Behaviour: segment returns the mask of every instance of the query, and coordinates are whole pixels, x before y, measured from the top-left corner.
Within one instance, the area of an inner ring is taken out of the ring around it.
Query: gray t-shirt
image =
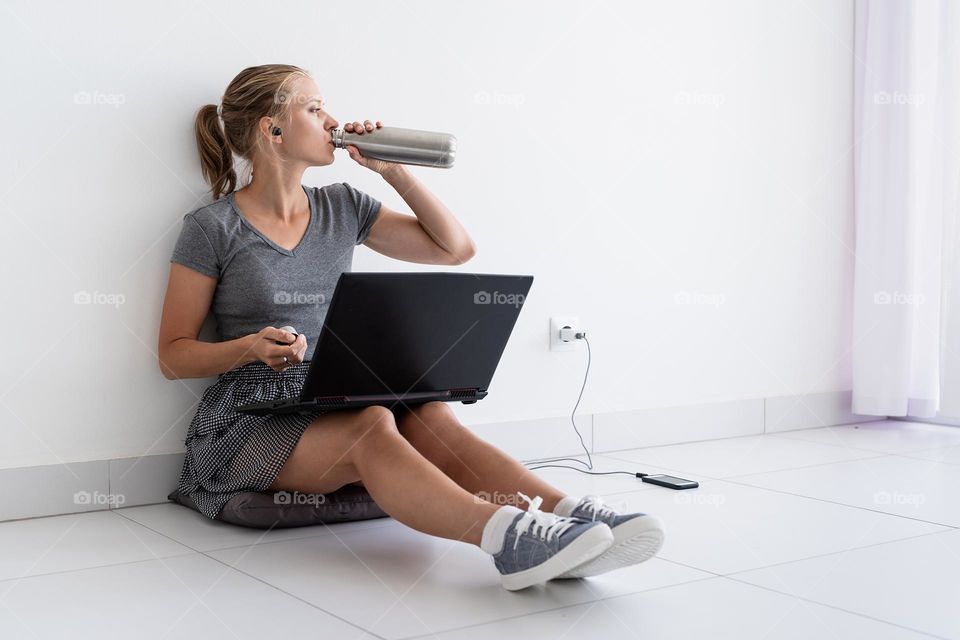
[[[170,259],[218,280],[211,306],[220,340],[225,341],[256,333],[265,327],[290,325],[306,336],[308,344],[304,359],[311,359],[337,280],[342,272],[351,270],[354,247],[365,241],[380,211],[381,201],[343,182],[320,187],[303,187],[310,201],[311,217],[306,233],[292,252],[277,245],[260,232],[239,212],[232,193],[184,215],[181,231]]]

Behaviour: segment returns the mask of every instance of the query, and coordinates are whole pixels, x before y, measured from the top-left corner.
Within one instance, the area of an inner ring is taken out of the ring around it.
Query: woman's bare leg
[[[539,495],[542,499],[541,511],[551,511],[566,494],[541,478],[510,455],[479,437],[461,424],[447,404],[442,402],[432,402],[410,406],[408,411],[400,413],[397,424],[400,432],[419,452],[458,484],[473,495],[489,493],[497,506],[508,503],[523,509],[528,506],[517,494],[518,490],[531,497]]]
[[[432,535],[468,542],[479,546],[485,523],[500,505],[477,499],[416,450],[398,431],[393,413],[384,407],[369,407],[362,409],[327,413],[316,419],[307,429],[270,488],[280,490],[320,493],[330,492],[346,484],[360,482],[365,486],[377,504],[387,513],[407,526]]]

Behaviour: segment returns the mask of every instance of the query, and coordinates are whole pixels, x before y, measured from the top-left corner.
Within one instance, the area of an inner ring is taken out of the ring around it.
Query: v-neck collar
[[[314,226],[317,215],[313,199],[305,186],[301,186],[307,196],[310,210],[310,219],[306,230],[303,236],[295,247],[291,250],[277,244],[264,234],[245,217],[240,210],[235,200],[235,192],[231,192],[227,197],[233,210],[247,227],[274,249],[285,255],[295,257],[297,250],[303,247],[309,237]]]

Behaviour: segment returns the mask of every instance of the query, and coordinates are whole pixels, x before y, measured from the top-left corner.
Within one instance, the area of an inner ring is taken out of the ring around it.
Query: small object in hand
[[[299,334],[296,331],[292,326],[285,326],[280,328],[281,331],[285,331],[290,333],[294,335],[294,341],[296,340]],[[287,343],[282,341],[276,340],[275,342],[276,344],[285,346],[293,343]]]

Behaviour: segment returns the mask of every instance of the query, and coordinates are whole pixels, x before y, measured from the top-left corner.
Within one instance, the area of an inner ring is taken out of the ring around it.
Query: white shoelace
[[[517,546],[521,535],[533,526],[532,534],[544,540],[549,540],[553,537],[561,535],[577,522],[573,519],[559,516],[555,514],[540,511],[539,507],[543,499],[537,495],[533,500],[521,492],[517,492],[522,498],[529,503],[526,513],[518,520],[514,528],[517,533],[514,544],[514,550]]]
[[[590,495],[582,497],[581,504],[584,509],[592,513],[592,520],[596,520],[597,514],[599,513],[605,517],[619,515],[619,513],[613,509],[604,505],[600,497],[595,495]]]

